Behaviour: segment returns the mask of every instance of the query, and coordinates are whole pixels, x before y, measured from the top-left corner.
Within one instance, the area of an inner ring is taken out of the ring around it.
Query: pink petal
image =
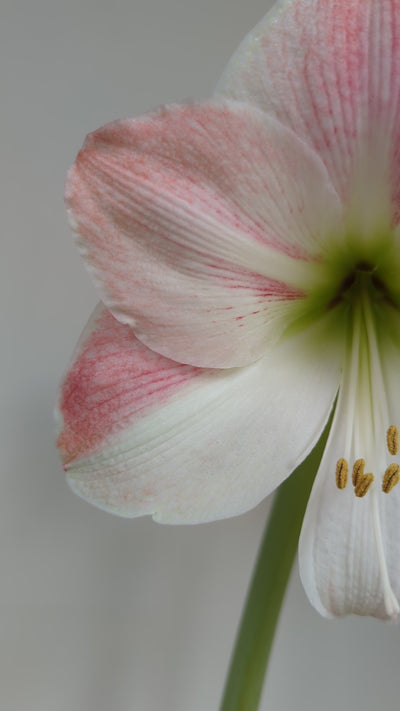
[[[400,138],[400,0],[281,0],[249,34],[232,58],[220,82],[217,94],[246,101],[274,115],[291,128],[319,153],[339,194],[347,199],[359,158],[374,175],[377,190],[385,170],[392,171],[392,189],[396,213],[400,208],[400,153],[398,149]],[[383,153],[390,163],[379,165]]]
[[[109,310],[121,321],[134,327],[136,335],[147,345],[170,358],[205,367],[231,367],[255,361],[287,325],[292,302],[309,287],[317,266],[306,261],[320,254],[326,235],[339,220],[340,207],[321,161],[294,134],[257,110],[228,102],[167,107],[142,118],[111,123],[89,136],[69,174],[66,197],[79,238],[79,245]]]
[[[257,362],[245,368],[225,370],[203,370],[171,361],[151,351],[136,338],[129,326],[120,324],[108,311],[98,307],[83,335],[61,389],[58,408],[59,432],[58,444],[71,487],[81,496],[99,507],[122,516],[152,515],[162,522],[193,523],[236,515],[256,505],[284,479],[310,450],[326,422],[338,384],[338,355],[321,333],[303,333],[275,349]]]
[[[58,445],[63,461],[67,464],[78,457],[87,456],[99,450],[110,437],[115,437],[126,428],[127,422],[131,424],[140,419],[155,405],[160,406],[164,401],[169,400],[183,387],[205,373],[202,369],[178,363],[167,359],[143,345],[134,335],[130,328],[120,323],[100,304],[86,326],[74,355],[74,361],[61,387],[58,408],[62,415],[63,425],[58,440]]]

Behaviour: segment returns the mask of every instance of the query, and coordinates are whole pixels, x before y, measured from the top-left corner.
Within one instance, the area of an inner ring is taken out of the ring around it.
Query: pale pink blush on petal
[[[249,34],[233,56],[219,83],[217,95],[246,101],[272,114],[295,131],[319,153],[337,190],[344,200],[348,200],[352,185],[353,173],[360,156],[371,152],[370,168],[375,174],[375,188],[379,189],[381,165],[373,167],[376,141],[386,154],[388,170],[392,172],[392,190],[394,201],[394,219],[398,222],[400,173],[400,111],[400,0],[281,0]]]
[[[144,346],[135,336],[131,328],[118,322],[106,309],[99,304],[82,335],[74,356],[73,363],[60,389],[58,408],[62,428],[58,440],[58,447],[65,464],[77,457],[86,456],[96,451],[110,437],[114,437],[125,428],[127,421],[131,424],[143,417],[146,412],[170,399],[197,377],[205,372],[201,369],[178,363],[167,359]]]
[[[127,517],[150,514],[159,521],[173,523],[196,523],[237,515],[253,507],[274,489],[300,462],[316,442],[328,417],[338,385],[340,357],[316,329],[313,340],[309,332],[298,335],[246,368],[208,371],[180,365],[151,352],[139,343],[128,327],[120,324],[108,313],[99,311],[84,335],[61,389],[59,404],[59,446],[66,462],[67,479],[74,491],[100,508]]]
[[[210,103],[167,107],[142,118],[111,123],[89,137],[68,177],[66,197],[78,235],[78,244],[106,304],[119,321],[131,324],[141,341],[169,358],[205,367],[230,367],[243,365],[259,358],[271,342],[275,342],[287,325],[292,301],[301,298],[315,272],[326,240],[335,225],[340,233],[341,207],[322,163],[293,133],[255,109],[236,104]]]

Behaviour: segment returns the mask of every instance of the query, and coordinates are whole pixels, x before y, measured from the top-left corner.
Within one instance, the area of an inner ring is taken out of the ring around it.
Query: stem
[[[283,482],[276,495],[261,545],[241,621],[235,645],[220,711],[256,711],[259,705],[265,674],[280,610],[296,552],[303,518],[310,492],[324,449],[331,422],[330,420],[322,436],[313,450],[288,479]]]

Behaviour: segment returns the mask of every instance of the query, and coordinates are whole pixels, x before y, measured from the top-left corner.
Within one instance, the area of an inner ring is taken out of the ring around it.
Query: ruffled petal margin
[[[195,368],[166,359],[143,345],[128,326],[121,324],[106,310],[98,306],[79,343],[73,361],[60,390],[58,410],[59,434],[58,443],[69,482],[74,491],[100,508],[128,517],[150,514],[158,521],[172,523],[193,523],[210,521],[239,514],[255,506],[279,484],[302,460],[315,444],[327,420],[337,388],[339,357],[315,328],[294,337],[274,349],[257,362],[245,368],[220,371]]]

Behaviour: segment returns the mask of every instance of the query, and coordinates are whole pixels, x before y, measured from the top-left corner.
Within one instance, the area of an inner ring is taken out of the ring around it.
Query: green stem
[[[259,705],[265,674],[280,610],[296,552],[303,518],[313,481],[321,459],[329,429],[330,422],[314,450],[280,487],[276,495],[260,549],[235,645],[220,711],[256,711]]]

